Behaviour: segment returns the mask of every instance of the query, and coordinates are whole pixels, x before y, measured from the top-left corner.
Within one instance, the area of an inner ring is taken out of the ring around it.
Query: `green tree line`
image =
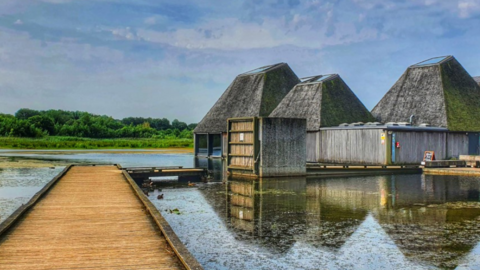
[[[15,115],[5,114],[0,114],[0,136],[9,137],[21,137],[38,138],[48,136],[63,136],[89,138],[140,138],[173,139],[177,138],[191,139],[196,124],[187,124],[176,119],[171,122],[165,118],[152,118],[130,117],[118,120],[106,115],[96,115],[86,112],[75,111],[53,110],[41,111],[23,108],[17,111]]]

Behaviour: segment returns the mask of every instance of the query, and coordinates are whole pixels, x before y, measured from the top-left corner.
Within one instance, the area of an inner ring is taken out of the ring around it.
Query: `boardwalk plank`
[[[145,206],[140,202],[119,170],[112,166],[79,167],[75,166],[52,188],[48,195],[39,201],[7,235],[0,240],[0,269],[185,269],[145,210]]]

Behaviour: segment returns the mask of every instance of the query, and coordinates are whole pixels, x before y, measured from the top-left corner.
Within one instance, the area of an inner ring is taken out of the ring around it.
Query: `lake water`
[[[221,161],[201,159],[196,161],[191,154],[179,155],[145,154],[79,153],[64,155],[42,155],[28,154],[28,158],[64,159],[70,162],[101,163],[119,163],[123,166],[203,166],[215,171],[215,182],[199,183],[194,187],[164,183],[160,190],[150,192],[150,198],[191,252],[206,269],[480,269],[480,179],[471,177],[410,175],[355,177],[270,179],[259,181],[228,180],[222,183]],[[56,174],[62,168],[46,169],[6,169],[0,172],[0,202],[30,197]],[[164,194],[164,200],[156,200],[158,194]]]
[[[29,168],[13,169],[9,168],[5,169],[0,168],[0,222],[2,222],[17,209],[22,205],[26,203],[57,174],[65,168],[61,166],[54,169],[46,168]]]

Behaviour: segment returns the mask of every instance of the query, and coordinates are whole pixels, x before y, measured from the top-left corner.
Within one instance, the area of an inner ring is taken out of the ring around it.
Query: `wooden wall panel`
[[[253,145],[230,145],[230,154],[235,155],[246,155],[253,156],[254,152],[253,152],[254,150]]]
[[[365,164],[372,164],[376,165],[385,164],[386,158],[386,144],[381,144],[381,133],[384,131],[380,129],[354,129],[346,130],[322,130],[319,135],[320,143],[319,147],[320,153],[318,158],[319,162],[334,163]]]
[[[318,132],[307,132],[306,141],[307,162],[317,162],[318,158],[317,151],[318,153]]]
[[[467,133],[451,133],[447,134],[447,149],[446,158],[451,158],[453,157],[458,158],[460,154],[461,155],[467,155],[468,153],[468,142],[469,144],[468,135],[465,134]]]
[[[446,159],[446,132],[417,132],[399,131],[395,131],[396,141],[400,143],[400,148],[395,149],[395,164],[419,164],[423,159],[424,151],[435,151],[435,155],[437,159]]]
[[[222,156],[225,157],[228,155],[228,138],[227,133],[222,133]]]
[[[230,160],[231,161],[230,164],[232,166],[236,166],[247,167],[249,168],[253,166],[254,165],[254,161],[252,157],[244,157],[232,156]]]
[[[253,124],[252,120],[247,120],[243,121],[235,121],[231,123],[231,130],[240,130],[244,131],[249,130],[253,130]]]
[[[247,132],[241,133],[235,132],[237,133],[232,133],[230,134],[231,138],[231,142],[238,142],[249,143],[253,143],[254,138],[253,134],[254,136],[253,132]],[[240,140],[241,134],[243,134],[243,141]]]
[[[301,175],[306,175],[306,119],[280,118],[261,118],[260,124],[261,136],[261,143],[260,150],[261,154],[260,163],[260,177],[286,176]]]

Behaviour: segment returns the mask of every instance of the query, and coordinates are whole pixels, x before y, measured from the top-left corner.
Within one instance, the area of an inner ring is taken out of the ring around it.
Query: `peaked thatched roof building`
[[[223,133],[227,132],[227,119],[235,117],[267,117],[272,111],[292,88],[295,85],[300,81],[296,75],[286,63],[277,64],[263,67],[238,75],[229,87],[195,128],[194,133]]]
[[[443,56],[426,60],[417,64],[410,66],[374,108],[371,113],[381,122],[407,122],[413,114],[413,124],[418,125],[424,123],[439,127],[446,127],[451,131],[480,131],[480,87],[475,81],[453,56]]]
[[[475,76],[477,77],[473,77],[473,78],[480,86],[480,76]]]
[[[305,78],[291,90],[270,115],[270,117],[307,118],[307,131],[318,131],[321,127],[336,126],[342,123],[363,122],[367,122],[374,121],[374,118],[348,86],[338,74],[321,75]]]

